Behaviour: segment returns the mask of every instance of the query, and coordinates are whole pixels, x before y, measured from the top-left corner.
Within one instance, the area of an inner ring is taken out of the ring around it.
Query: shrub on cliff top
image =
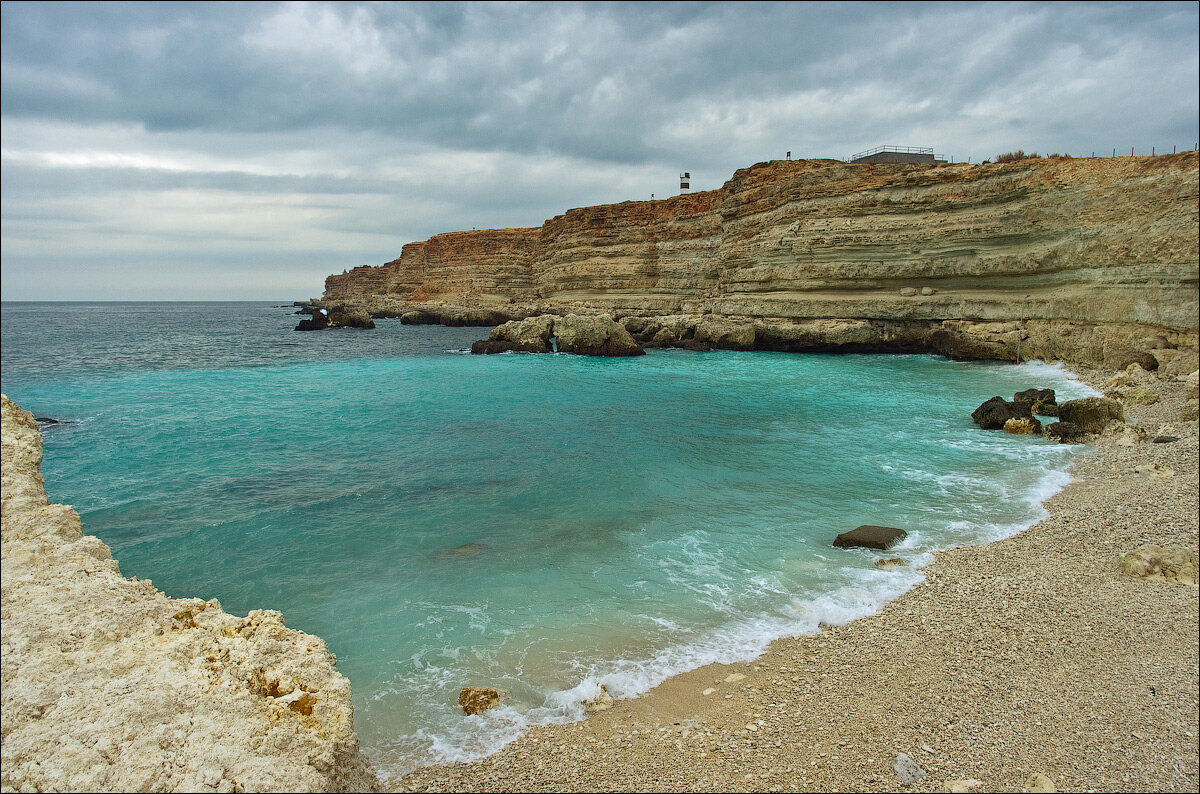
[[[1040,157],[1036,152],[1029,154],[1024,153],[1022,149],[1017,151],[1000,154],[995,158],[995,163],[1001,163],[1014,162],[1026,159],[1035,159]]]

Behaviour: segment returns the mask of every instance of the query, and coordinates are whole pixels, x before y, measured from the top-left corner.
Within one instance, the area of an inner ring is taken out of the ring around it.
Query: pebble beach
[[[985,545],[944,550],[923,570],[925,581],[872,616],[815,635],[783,638],[753,662],[705,667],[672,678],[639,698],[619,701],[579,723],[536,728],[496,754],[473,763],[426,767],[387,783],[392,791],[1197,791],[1200,782],[1198,732],[1200,709],[1200,604],[1196,585],[1123,573],[1123,555],[1152,544],[1195,556],[1199,543],[1197,422],[1184,375],[1139,373],[1124,409],[1127,427],[1092,440],[1093,451],[1073,466],[1071,483],[1045,504],[1050,516],[1023,533]],[[1114,389],[1113,372],[1084,371],[1080,379],[1108,393]]]

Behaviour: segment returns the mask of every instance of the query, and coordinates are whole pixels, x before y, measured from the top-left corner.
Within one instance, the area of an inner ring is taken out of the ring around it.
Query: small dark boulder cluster
[[[1053,389],[1028,389],[1015,394],[1012,402],[998,396],[990,398],[972,413],[972,420],[983,429],[1030,435],[1039,434],[1060,443],[1079,443],[1085,441],[1088,435],[1102,432],[1110,423],[1123,421],[1123,406],[1118,401],[1102,397],[1092,397],[1058,403]],[[1056,416],[1059,421],[1043,426],[1035,416]]]
[[[310,318],[301,320],[294,330],[301,331],[312,331],[330,328],[349,327],[353,328],[372,329],[376,327],[372,318],[365,310],[336,305],[327,308],[314,305],[303,310],[310,314]]]

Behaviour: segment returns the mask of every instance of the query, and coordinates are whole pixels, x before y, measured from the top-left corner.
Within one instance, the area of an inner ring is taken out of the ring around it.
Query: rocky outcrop
[[[510,321],[493,329],[488,339],[475,342],[472,346],[472,353],[489,353],[516,352],[545,353],[552,352],[551,338],[554,334],[554,323],[557,318],[551,315],[544,315],[521,320]]]
[[[0,396],[3,441],[2,548],[3,655],[2,660],[2,785],[4,790],[305,791],[374,790],[379,784],[360,751],[354,728],[349,682],[337,672],[334,658],[322,640],[286,627],[278,611],[253,611],[243,618],[224,613],[216,600],[167,598],[148,581],[123,578],[105,543],[83,533],[78,514],[67,506],[48,504],[40,472],[43,445],[32,415]]]
[[[472,353],[528,352],[533,353],[561,352],[593,356],[629,356],[644,355],[645,351],[622,325],[617,323],[609,315],[582,315],[570,314],[565,317],[553,315],[542,315],[508,322],[493,329],[488,339],[475,342],[472,346]]]
[[[334,305],[327,308],[315,306],[308,309],[311,315],[309,319],[301,320],[294,330],[301,331],[311,331],[345,327],[367,329],[375,329],[375,323],[367,311],[361,308],[338,305]]]
[[[848,164],[831,160],[771,161],[740,170],[719,189],[665,199],[573,209],[534,228],[449,233],[404,246],[400,257],[378,268],[360,268],[327,278],[324,298],[361,306],[377,316],[461,316],[470,312],[496,312],[511,320],[536,314],[609,313],[642,344],[824,352],[934,352],[960,359],[1045,359],[1122,368],[1133,362],[1151,370],[1179,349],[1196,355],[1198,314],[1197,153],[1153,157],[1028,159],[1013,163],[972,165]]]
[[[1057,416],[1058,410],[1055,391],[1051,389],[1045,389],[1031,388],[1014,394],[1013,402],[1028,403],[1033,414],[1045,416]]]
[[[570,314],[554,321],[554,333],[558,351],[592,356],[631,356],[644,355],[645,351],[633,338],[625,328],[607,315],[589,316]]]
[[[1008,401],[999,396],[994,396],[986,401],[972,412],[972,420],[984,430],[1006,429],[1006,422],[1031,418],[1031,404],[1026,402]]]

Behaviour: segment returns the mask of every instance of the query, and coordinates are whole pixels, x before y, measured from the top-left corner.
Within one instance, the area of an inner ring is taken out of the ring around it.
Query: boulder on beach
[[[1101,433],[1111,421],[1124,421],[1123,406],[1119,401],[1104,397],[1089,397],[1060,403],[1058,416],[1061,422],[1066,422],[1076,425],[1085,433]]]
[[[891,527],[868,525],[862,525],[853,530],[839,534],[833,542],[833,546],[841,548],[853,548],[857,547],[881,550],[885,550],[904,539],[907,534],[904,530]]]
[[[458,699],[458,704],[466,715],[476,715],[495,707],[501,702],[502,691],[488,687],[474,687],[468,686],[461,689]]]
[[[1087,434],[1078,426],[1070,422],[1058,421],[1045,426],[1043,433],[1046,437],[1059,443],[1080,443],[1084,441]]]
[[[1120,567],[1122,573],[1135,579],[1162,580],[1175,583],[1197,585],[1200,572],[1196,553],[1181,547],[1168,548],[1148,544],[1126,554],[1121,558]]]
[[[985,430],[993,430],[1003,429],[1008,419],[1032,418],[1031,404],[1022,402],[1010,402],[999,396],[995,396],[981,404],[972,414],[973,421]]]
[[[1013,403],[1029,403],[1033,414],[1045,416],[1056,416],[1058,409],[1055,391],[1051,389],[1043,389],[1031,388],[1014,394]]]

